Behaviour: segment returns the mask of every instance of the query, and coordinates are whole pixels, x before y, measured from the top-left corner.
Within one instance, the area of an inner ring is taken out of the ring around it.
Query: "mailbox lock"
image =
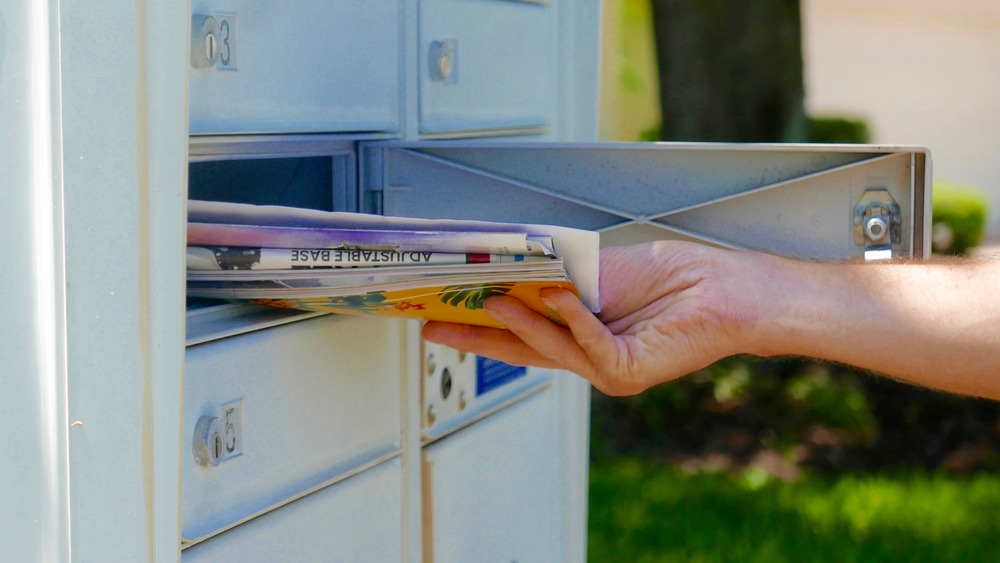
[[[428,67],[431,80],[436,82],[453,83],[457,81],[457,43],[453,40],[448,40],[444,41],[431,41],[428,54]]]
[[[215,467],[220,464],[225,454],[226,448],[222,420],[217,417],[203,416],[198,421],[195,428],[193,443],[193,451],[196,461],[204,467]]]
[[[191,48],[191,66],[197,69],[208,68],[214,66],[219,57],[220,49],[218,20],[214,17],[195,13],[192,17]]]

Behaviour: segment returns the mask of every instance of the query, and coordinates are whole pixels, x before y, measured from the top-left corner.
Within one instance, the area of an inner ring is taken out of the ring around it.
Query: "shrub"
[[[987,201],[985,195],[978,189],[971,186],[953,183],[942,180],[936,180],[933,185],[932,241],[935,252],[947,254],[965,254],[969,248],[977,246],[982,239],[987,211]]]
[[[812,143],[837,143],[862,144],[871,142],[871,133],[868,124],[863,120],[850,119],[839,117],[809,117],[809,138]]]

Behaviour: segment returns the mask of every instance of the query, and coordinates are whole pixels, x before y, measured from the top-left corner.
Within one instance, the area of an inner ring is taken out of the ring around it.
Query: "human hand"
[[[515,364],[572,370],[590,381],[600,391],[614,395],[634,394],[659,383],[674,380],[732,354],[749,351],[747,343],[757,316],[757,296],[767,284],[761,265],[771,257],[730,251],[684,242],[665,241],[640,245],[605,249],[601,251],[600,284],[602,311],[595,317],[569,290],[545,289],[539,293],[546,305],[559,312],[568,326],[558,326],[511,297],[492,297],[485,302],[485,310],[507,326],[508,330],[438,322],[427,322],[422,333],[427,340]]]

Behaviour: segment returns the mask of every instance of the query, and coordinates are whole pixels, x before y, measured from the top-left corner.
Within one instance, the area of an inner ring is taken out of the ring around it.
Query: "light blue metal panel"
[[[177,557],[180,394],[183,360],[183,241],[186,120],[183,77],[187,15],[183,5],[71,0],[59,3],[61,45],[62,145],[63,152],[66,320],[72,549],[74,560],[130,561]]]
[[[857,255],[863,248],[855,244],[852,226],[854,205],[861,199],[866,189],[874,187],[886,188],[897,203],[905,209],[911,209],[911,154],[899,153],[868,160],[745,195],[731,198],[660,218],[651,224],[682,228],[686,232],[697,233],[715,240],[737,242],[740,246],[757,249],[770,249],[786,254],[808,258],[822,251],[822,257],[847,258]],[[899,256],[910,256],[910,238],[905,235],[894,247]],[[900,230],[904,233],[912,232],[912,215],[908,212],[901,217]]]
[[[67,452],[66,376],[62,317],[64,313],[61,222],[61,165],[58,148],[58,42],[57,13],[49,3],[36,0],[1,0],[0,7],[0,132],[0,189],[5,203],[0,207],[0,281],[3,297],[0,301],[0,424],[0,479],[3,483],[0,505],[0,540],[3,559],[11,561],[68,561],[70,530]]]
[[[183,357],[185,276],[183,267],[177,267],[185,262],[186,206],[185,194],[187,149],[186,86],[177,78],[185,75],[188,59],[185,55],[187,10],[184,2],[148,2],[145,6],[146,61],[137,71],[145,74],[147,102],[148,176],[148,202],[143,210],[148,219],[149,243],[149,317],[151,342],[148,352],[151,364],[150,400],[145,451],[152,449],[152,464],[145,464],[146,480],[152,479],[153,557],[156,561],[176,561],[180,533],[178,518],[180,507],[178,488],[182,444],[177,435],[180,427],[184,363]],[[137,128],[141,136],[143,129],[141,120]],[[136,166],[142,170],[141,157]]]
[[[403,562],[402,517],[402,473],[400,460],[396,458],[358,475],[314,493],[293,503],[248,522],[226,533],[184,550],[181,559],[185,563],[206,562],[269,563],[273,562],[310,563],[322,561],[369,562]]]
[[[555,107],[555,20],[552,6],[545,3],[502,0],[424,0],[420,2],[419,26],[420,132],[437,134],[456,131],[530,127],[550,124]],[[442,64],[449,68],[442,76]],[[445,53],[438,48],[445,44]]]
[[[874,155],[857,153],[795,152],[760,152],[737,147],[697,147],[647,143],[573,145],[553,146],[527,143],[520,147],[512,147],[497,151],[496,147],[420,146],[419,153],[523,182],[565,197],[579,199],[589,205],[613,209],[630,217],[651,216],[741,192],[767,184],[797,178],[809,173],[868,158]]]
[[[182,529],[184,540],[196,541],[272,508],[399,450],[401,386],[398,351],[401,347],[399,326],[373,317],[327,315],[315,319],[190,347],[187,354],[187,372],[184,396]],[[218,417],[220,406],[242,401],[242,454],[214,466],[197,463],[191,446],[201,417]]]
[[[463,219],[475,219],[529,223],[570,224],[579,228],[597,229],[620,223],[623,219],[616,214],[526,188],[523,184],[510,182],[477,170],[429,159],[426,154],[418,151],[392,149],[382,153],[384,161],[371,161],[372,167],[383,168],[386,175],[381,186],[382,212],[387,215]]]
[[[867,188],[888,188],[903,209],[903,239],[892,246],[897,255],[911,255],[911,244],[917,256],[923,252],[924,213],[930,186],[929,159],[923,149],[861,146],[637,143],[598,144],[499,143],[450,141],[413,143],[372,143],[363,152],[362,202],[369,202],[369,209],[392,215],[457,217],[518,222],[539,222],[605,231],[615,243],[678,237],[807,257],[844,258],[863,254],[864,248],[853,243],[853,210]],[[643,236],[621,236],[623,227]]]
[[[558,2],[555,6],[558,14],[557,44],[556,51],[559,55],[557,119],[555,138],[561,141],[590,142],[596,141],[598,136],[598,109],[601,21],[601,0],[575,0]]]
[[[294,0],[279,3],[250,0],[193,0],[191,4],[192,13],[205,15],[222,14],[236,16],[237,70],[219,70],[220,64],[207,68],[190,68],[190,128],[192,133],[362,131],[391,131],[400,128],[400,85],[401,1],[360,2],[349,0],[322,2]]]
[[[475,424],[438,441],[424,449],[424,496],[431,504],[425,508],[425,553],[432,552],[435,563],[478,561],[559,561],[562,550],[561,477],[559,463],[558,409],[554,391],[548,388]]]

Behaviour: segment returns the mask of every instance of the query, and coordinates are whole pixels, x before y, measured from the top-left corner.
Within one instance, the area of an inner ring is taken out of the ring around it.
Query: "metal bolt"
[[[427,426],[433,426],[435,421],[436,417],[434,410],[433,405],[429,405],[427,409],[426,415],[427,421]]]
[[[441,380],[441,394],[443,399],[445,400],[449,397],[452,387],[453,379],[449,369],[445,368],[442,373]]]
[[[458,402],[460,411],[465,409],[466,407],[466,400],[464,390],[460,390],[459,395]]]
[[[885,236],[888,231],[888,223],[880,216],[873,216],[865,220],[864,227],[864,231],[866,236],[873,241],[878,241],[885,237]]]
[[[464,363],[467,357],[467,352],[463,351],[458,351],[458,362],[460,363]]]
[[[436,367],[435,358],[433,353],[428,354],[426,361],[426,376],[431,376],[435,373]]]

